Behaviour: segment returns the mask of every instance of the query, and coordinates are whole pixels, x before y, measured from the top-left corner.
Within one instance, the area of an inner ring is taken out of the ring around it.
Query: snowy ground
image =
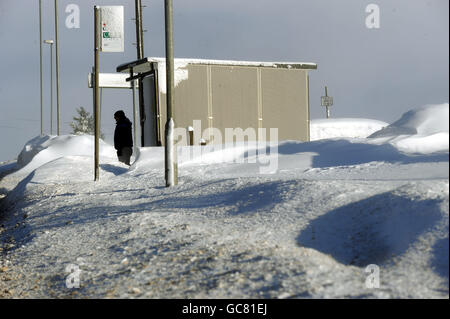
[[[263,158],[277,164],[275,174],[261,174],[261,168],[269,164],[253,153],[259,145],[242,145],[201,154],[202,147],[179,149],[179,186],[164,188],[163,148],[141,148],[130,168],[118,163],[113,148],[106,144],[101,144],[100,181],[93,182],[92,136],[37,137],[26,144],[17,161],[0,164],[0,193],[5,197],[0,201],[1,225],[0,296],[20,298],[272,298],[449,298],[449,177],[448,104],[421,107],[413,110],[391,125],[373,120],[330,120],[312,125],[313,142],[306,143],[284,141],[271,148],[270,156]],[[70,288],[78,277],[80,288]],[[344,124],[347,129],[345,135],[339,128]],[[218,157],[229,162],[218,162]]]

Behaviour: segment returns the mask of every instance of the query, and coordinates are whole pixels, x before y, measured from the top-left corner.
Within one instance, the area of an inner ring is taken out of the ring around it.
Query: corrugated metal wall
[[[186,128],[194,125],[194,120],[200,120],[202,133],[207,128],[218,128],[225,138],[225,128],[240,128],[244,130],[248,128],[266,128],[268,133],[269,128],[278,128],[278,140],[294,140],[309,141],[309,111],[308,88],[308,71],[303,69],[294,69],[252,66],[209,65],[201,64],[189,64],[184,67],[188,72],[188,79],[179,82],[175,89],[175,95],[174,118],[176,127]],[[161,113],[159,118],[161,130],[160,140],[164,143],[163,137],[166,120],[166,98],[164,93],[159,90],[158,109]],[[208,136],[203,136],[207,141],[213,143]],[[199,144],[198,137],[194,144]],[[196,137],[200,136],[196,131]]]

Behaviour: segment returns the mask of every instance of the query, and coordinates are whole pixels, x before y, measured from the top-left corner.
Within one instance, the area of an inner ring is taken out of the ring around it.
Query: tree
[[[74,116],[73,120],[70,124],[73,130],[72,134],[79,135],[87,134],[94,135],[95,135],[95,124],[94,117],[81,106],[81,107],[76,109],[77,112],[79,116],[78,117]],[[104,140],[104,134],[100,132],[100,138]]]

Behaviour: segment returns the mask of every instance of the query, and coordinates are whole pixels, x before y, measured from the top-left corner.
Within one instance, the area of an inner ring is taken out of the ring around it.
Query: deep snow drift
[[[339,118],[335,119],[318,119],[310,121],[310,140],[313,141],[321,139],[344,137],[346,138],[350,137],[357,138],[365,138],[387,126],[388,126],[388,123],[382,121],[354,118]]]
[[[317,121],[310,129],[316,140],[308,143],[285,141],[265,147],[257,143],[218,146],[214,148],[196,147],[179,148],[179,186],[164,188],[164,151],[161,147],[140,148],[133,158],[134,162],[130,168],[117,162],[113,148],[105,142],[101,144],[100,181],[93,182],[93,138],[89,136],[38,137],[27,143],[18,158],[17,170],[1,179],[0,192],[6,195],[0,204],[2,210],[0,290],[4,297],[233,298],[448,298],[449,187],[448,104],[417,108],[390,125],[372,120],[342,119]],[[0,173],[11,170],[13,163],[0,166]],[[79,288],[69,285],[74,276],[79,279]],[[269,165],[277,168],[267,175]],[[347,126],[345,133],[337,128]]]

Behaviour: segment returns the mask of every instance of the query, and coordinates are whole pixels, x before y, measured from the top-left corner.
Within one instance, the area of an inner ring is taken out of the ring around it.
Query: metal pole
[[[92,80],[92,96],[93,98],[92,103],[93,101],[92,107],[93,105],[92,111],[92,115],[93,113],[95,117],[95,98],[96,100],[95,93],[95,66],[93,66],[91,70]]]
[[[328,104],[326,107],[326,118],[329,119],[330,117],[330,112]],[[328,97],[328,89],[326,85],[325,88],[325,96]]]
[[[143,37],[142,18],[142,7],[141,0],[135,0],[135,10],[136,30],[136,38],[137,56],[138,60],[143,59],[144,57]]]
[[[143,32],[142,23],[142,5],[141,0],[135,0],[135,12],[136,34],[136,39],[137,59],[139,60],[144,58]],[[142,80],[141,78],[137,81],[133,81],[133,112],[136,113],[135,109],[136,97],[136,83],[140,84],[139,85],[138,94],[139,94],[138,98],[140,118],[141,125],[143,121],[144,116],[142,115],[144,111],[143,108],[143,97]],[[137,134],[137,124],[136,115],[135,113],[134,124],[134,128],[135,138],[134,143],[136,149],[137,147],[137,142],[136,138]],[[143,124],[141,127],[141,145],[145,145],[144,140],[145,136],[143,133]]]
[[[39,24],[40,44],[40,106],[41,126],[40,131],[41,137],[43,134],[43,64],[42,43],[43,43],[42,36],[42,0],[39,0]]]
[[[94,35],[94,49],[95,53],[94,64],[94,85],[95,83],[94,91],[94,95],[95,129],[95,140],[94,163],[94,182],[99,180],[99,126],[99,7],[94,6],[94,26],[95,30]]]
[[[167,93],[166,97],[167,111],[167,121],[165,129],[165,170],[166,186],[168,187],[178,185],[176,148],[174,144],[174,132],[175,124],[173,118],[173,111],[174,97],[173,93],[174,89],[174,66],[173,43],[173,9],[172,0],[165,0],[165,29],[166,51],[166,81]]]
[[[53,43],[50,43],[50,66],[51,64],[50,71],[51,75],[50,76],[50,98],[51,102],[50,106],[50,134],[53,135],[53,51],[52,46],[53,48]]]
[[[173,28],[172,19],[173,11],[172,0],[165,0],[165,28],[166,56],[166,73],[167,95],[167,120],[173,117],[172,111],[173,103],[173,96],[174,80],[173,67],[174,63],[173,48]]]
[[[136,87],[136,80],[133,80],[132,83],[133,104],[133,116],[134,134],[134,139],[133,143],[135,150],[137,149],[137,119],[136,98],[136,92],[137,94]],[[136,155],[136,151],[134,152]]]
[[[99,132],[101,132],[101,126],[102,110],[102,103],[103,93],[103,89],[101,86],[99,89],[100,93],[99,102]],[[99,133],[99,137],[100,139],[100,135]]]
[[[55,28],[56,54],[56,84],[57,106],[57,134],[59,137],[60,133],[60,100],[59,79],[59,47],[58,26],[58,0],[54,0],[55,8]]]

